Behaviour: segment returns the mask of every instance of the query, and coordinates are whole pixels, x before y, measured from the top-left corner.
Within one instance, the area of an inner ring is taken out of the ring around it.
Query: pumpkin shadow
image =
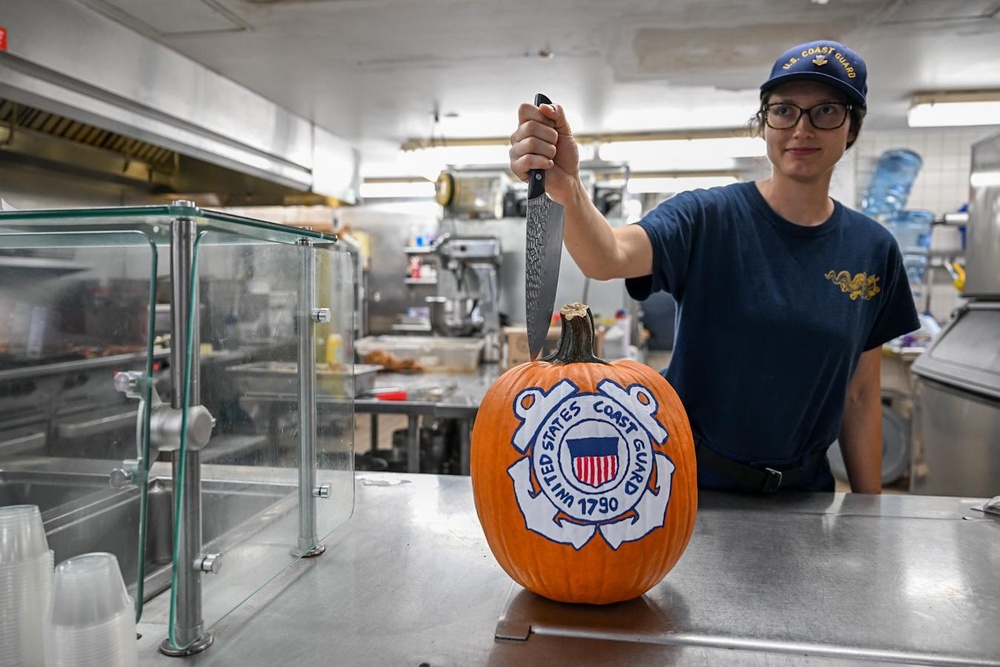
[[[670,655],[680,655],[682,646],[671,645],[670,636],[682,633],[689,625],[689,612],[683,596],[666,583],[661,583],[648,594],[632,600],[605,605],[571,604],[552,601],[513,584],[495,630],[495,642],[487,664],[491,666],[535,664],[541,657],[558,656],[559,664],[620,664],[626,650],[630,660],[642,658],[656,658],[658,664],[671,664]]]

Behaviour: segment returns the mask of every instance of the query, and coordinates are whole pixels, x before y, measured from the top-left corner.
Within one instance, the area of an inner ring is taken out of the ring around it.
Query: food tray
[[[228,369],[240,383],[241,390],[246,393],[299,396],[298,364],[294,362],[282,362],[270,361],[239,365]],[[376,374],[382,366],[367,364],[355,364],[353,368],[331,369],[324,364],[317,364],[316,369],[316,385],[317,397],[352,397],[373,391]]]
[[[360,361],[367,363],[377,363],[389,371],[472,372],[478,368],[485,340],[481,338],[469,338],[434,336],[373,336],[355,340],[355,349]]]

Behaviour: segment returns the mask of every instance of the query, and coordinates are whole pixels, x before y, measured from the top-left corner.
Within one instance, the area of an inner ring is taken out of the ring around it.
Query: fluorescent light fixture
[[[649,171],[678,171],[735,170],[737,158],[766,156],[766,144],[762,139],[749,137],[720,137],[697,139],[673,139],[646,141],[618,141],[602,144],[599,149],[599,159],[617,162],[627,162],[634,172]]]
[[[985,171],[973,172],[970,177],[970,185],[973,187],[993,187],[1000,186],[1000,171],[991,170],[993,171]]]
[[[450,164],[498,164],[505,163],[509,160],[507,148],[499,145],[459,145],[457,146],[438,146],[401,152],[395,164],[397,175],[419,175],[431,181],[436,180],[437,176]]]
[[[629,180],[627,188],[631,194],[642,194],[653,193],[670,194],[694,189],[715,187],[727,185],[738,182],[734,176],[703,176],[681,177],[652,177],[646,178],[639,176],[635,176]]]
[[[442,169],[446,166],[481,165],[508,165],[509,159],[510,143],[494,144],[483,143],[483,144],[452,145],[438,146],[410,151],[417,160],[423,160],[440,164]],[[593,146],[580,146],[580,160],[586,160],[591,159],[593,154]]]
[[[935,127],[1000,125],[1000,91],[979,91],[975,92],[950,92],[921,94],[915,95],[908,113],[908,126],[913,127]]]
[[[396,198],[400,199],[433,198],[436,192],[435,183],[428,181],[380,181],[376,182],[363,182],[360,186],[359,191],[362,199],[379,199]]]
[[[367,164],[364,168],[364,177],[369,178],[389,179],[394,178],[402,179],[418,177],[434,182],[440,173],[450,167],[477,166],[494,166],[498,168],[506,167],[509,163],[510,144],[491,143],[485,141],[481,143],[470,143],[422,148],[410,150],[401,150],[395,160]],[[578,147],[581,161],[592,160],[595,152],[594,145],[583,144]]]

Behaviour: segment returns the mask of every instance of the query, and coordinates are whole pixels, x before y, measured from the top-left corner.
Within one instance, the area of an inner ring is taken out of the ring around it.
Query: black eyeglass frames
[[[850,111],[853,105],[837,102],[826,102],[807,108],[803,108],[791,103],[780,102],[764,105],[761,110],[766,124],[773,129],[790,129],[796,125],[803,114],[807,114],[814,128],[822,130],[832,130],[840,128],[846,121]]]

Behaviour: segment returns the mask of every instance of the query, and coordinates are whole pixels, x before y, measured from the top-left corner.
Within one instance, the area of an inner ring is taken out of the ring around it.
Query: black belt
[[[810,454],[804,462],[786,467],[769,466],[758,467],[729,459],[698,443],[695,448],[698,465],[703,466],[728,478],[735,483],[740,490],[768,494],[774,493],[782,487],[792,486],[798,482],[805,468],[813,469],[826,453],[824,447]]]

